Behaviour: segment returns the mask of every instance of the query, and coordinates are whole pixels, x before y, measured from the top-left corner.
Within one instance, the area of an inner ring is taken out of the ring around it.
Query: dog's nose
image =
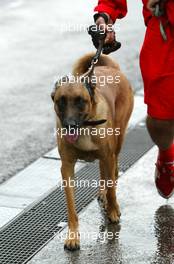
[[[68,118],[69,119],[65,119],[63,123],[63,126],[68,129],[73,128],[77,128],[78,124],[77,123],[74,119]]]

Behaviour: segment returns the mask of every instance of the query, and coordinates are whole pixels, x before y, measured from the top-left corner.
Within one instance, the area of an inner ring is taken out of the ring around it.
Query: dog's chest
[[[86,136],[81,135],[75,145],[75,147],[79,149],[79,150],[86,151],[95,151],[99,149],[96,143],[93,142],[92,139],[91,135],[84,135]]]

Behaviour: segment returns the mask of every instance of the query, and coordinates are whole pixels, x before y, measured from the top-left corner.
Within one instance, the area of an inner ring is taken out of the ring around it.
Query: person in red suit
[[[161,33],[159,25],[159,19],[154,14],[155,6],[161,0],[142,0],[143,4],[143,14],[146,27],[147,27],[144,42],[140,54],[140,64],[144,85],[144,100],[147,105],[147,128],[152,139],[159,149],[156,166],[155,177],[155,181],[158,192],[163,197],[167,199],[171,197],[174,192],[174,0],[168,0],[164,1],[164,15],[160,18],[165,26],[165,31],[167,38],[167,42],[164,38]],[[115,33],[107,30],[107,23],[114,24],[116,20],[126,16],[127,10],[127,4],[126,0],[99,0],[98,4],[94,9],[97,13],[95,21],[97,25],[103,25],[107,33],[105,42],[111,44],[115,39]]]

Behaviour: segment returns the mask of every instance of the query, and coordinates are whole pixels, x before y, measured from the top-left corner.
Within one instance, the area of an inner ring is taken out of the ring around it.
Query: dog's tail
[[[85,73],[89,68],[91,64],[91,61],[94,55],[96,55],[93,53],[89,53],[91,54],[87,54],[80,58],[74,65],[72,74],[75,76],[79,76]],[[119,65],[115,62],[108,56],[104,55],[101,55],[97,64],[95,65],[98,66],[107,66],[113,68],[117,68],[115,69],[120,70]]]

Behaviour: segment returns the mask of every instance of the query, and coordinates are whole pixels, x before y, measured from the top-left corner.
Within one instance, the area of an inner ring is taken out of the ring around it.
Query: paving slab
[[[61,178],[60,166],[61,162],[56,160],[52,160],[40,158],[35,162],[19,173],[14,177],[9,180],[4,184],[3,183],[0,187],[0,195],[5,195],[11,197],[26,198],[34,200],[45,193],[54,186],[56,186],[60,180]],[[76,163],[76,171],[80,169],[84,165],[80,163]]]
[[[21,209],[4,207],[0,206],[0,227],[4,225],[8,222],[23,210]]]
[[[16,196],[12,194],[11,196],[8,192],[7,194],[1,195],[0,196],[0,208],[3,207],[20,209],[23,209],[31,203],[33,202],[33,198],[23,197]]]
[[[1,215],[4,215],[2,218],[0,216],[0,228],[7,222],[17,215],[21,210],[25,208],[49,190],[55,186],[59,183],[61,179],[61,175],[60,170],[61,162],[57,160],[53,160],[41,158],[16,175],[0,186],[0,211]],[[85,165],[82,163],[77,163],[75,169],[77,171]],[[8,210],[13,213],[8,214],[6,218],[4,216]],[[18,210],[12,210],[16,208]]]

